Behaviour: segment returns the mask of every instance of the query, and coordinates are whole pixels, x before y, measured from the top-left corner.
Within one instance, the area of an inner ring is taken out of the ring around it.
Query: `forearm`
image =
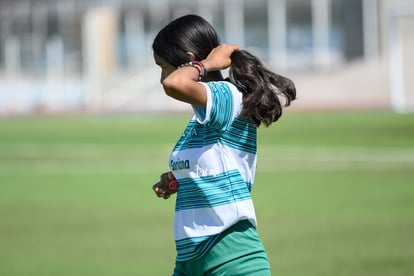
[[[162,84],[167,95],[175,99],[192,104],[198,106],[205,107],[206,103],[206,95],[204,86],[197,81],[199,75],[199,71],[195,68],[191,66],[184,66],[186,67],[179,68],[173,72],[163,80]]]

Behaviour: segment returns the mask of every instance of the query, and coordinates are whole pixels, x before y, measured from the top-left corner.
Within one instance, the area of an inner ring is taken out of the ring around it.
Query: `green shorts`
[[[270,271],[270,267],[266,252],[261,241],[258,236],[255,228],[248,220],[243,220],[234,225],[222,233],[212,248],[200,258],[195,260],[183,262],[176,262],[176,266],[174,270],[173,276],[228,276],[246,276],[250,275],[259,276],[267,276],[271,275]]]

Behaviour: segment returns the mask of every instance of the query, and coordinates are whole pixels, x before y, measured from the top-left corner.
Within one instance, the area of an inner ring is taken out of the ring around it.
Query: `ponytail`
[[[279,96],[285,98],[284,106],[288,106],[296,97],[296,91],[294,83],[289,79],[273,72],[265,68],[258,58],[244,50],[240,50],[233,53],[231,57],[232,64],[229,71],[229,79],[243,94],[243,107],[241,115],[252,121],[258,128],[262,123],[267,127],[279,119],[282,114],[282,105]]]

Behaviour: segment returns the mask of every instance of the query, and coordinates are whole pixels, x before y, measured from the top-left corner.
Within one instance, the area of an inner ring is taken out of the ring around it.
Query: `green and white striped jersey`
[[[256,167],[256,128],[252,122],[240,117],[242,106],[242,94],[234,85],[226,81],[203,83],[207,91],[207,103],[206,108],[193,107],[194,113],[185,130],[172,151],[170,158],[170,168],[179,184],[176,202],[174,224],[174,231],[177,253],[177,261],[193,260],[199,257],[210,248],[219,234],[240,220],[248,219],[256,227],[256,218],[251,193]]]

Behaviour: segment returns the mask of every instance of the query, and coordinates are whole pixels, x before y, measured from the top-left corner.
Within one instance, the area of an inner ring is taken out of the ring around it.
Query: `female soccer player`
[[[193,107],[194,113],[182,135],[173,149],[169,159],[170,171],[162,174],[159,182],[154,185],[153,189],[157,196],[166,199],[177,191],[174,224],[174,233],[177,253],[175,267],[173,275],[197,276],[204,275],[270,275],[270,266],[265,249],[256,231],[256,218],[251,195],[256,167],[256,130],[262,124],[268,126],[279,119],[282,113],[282,106],[287,106],[296,96],[295,86],[292,81],[267,69],[258,58],[235,45],[220,44],[215,30],[207,21],[196,15],[186,15],[173,21],[159,31],[153,42],[153,51],[156,64],[162,68],[161,83],[166,94],[174,99],[188,103]],[[220,70],[229,68],[229,78],[224,80]]]

